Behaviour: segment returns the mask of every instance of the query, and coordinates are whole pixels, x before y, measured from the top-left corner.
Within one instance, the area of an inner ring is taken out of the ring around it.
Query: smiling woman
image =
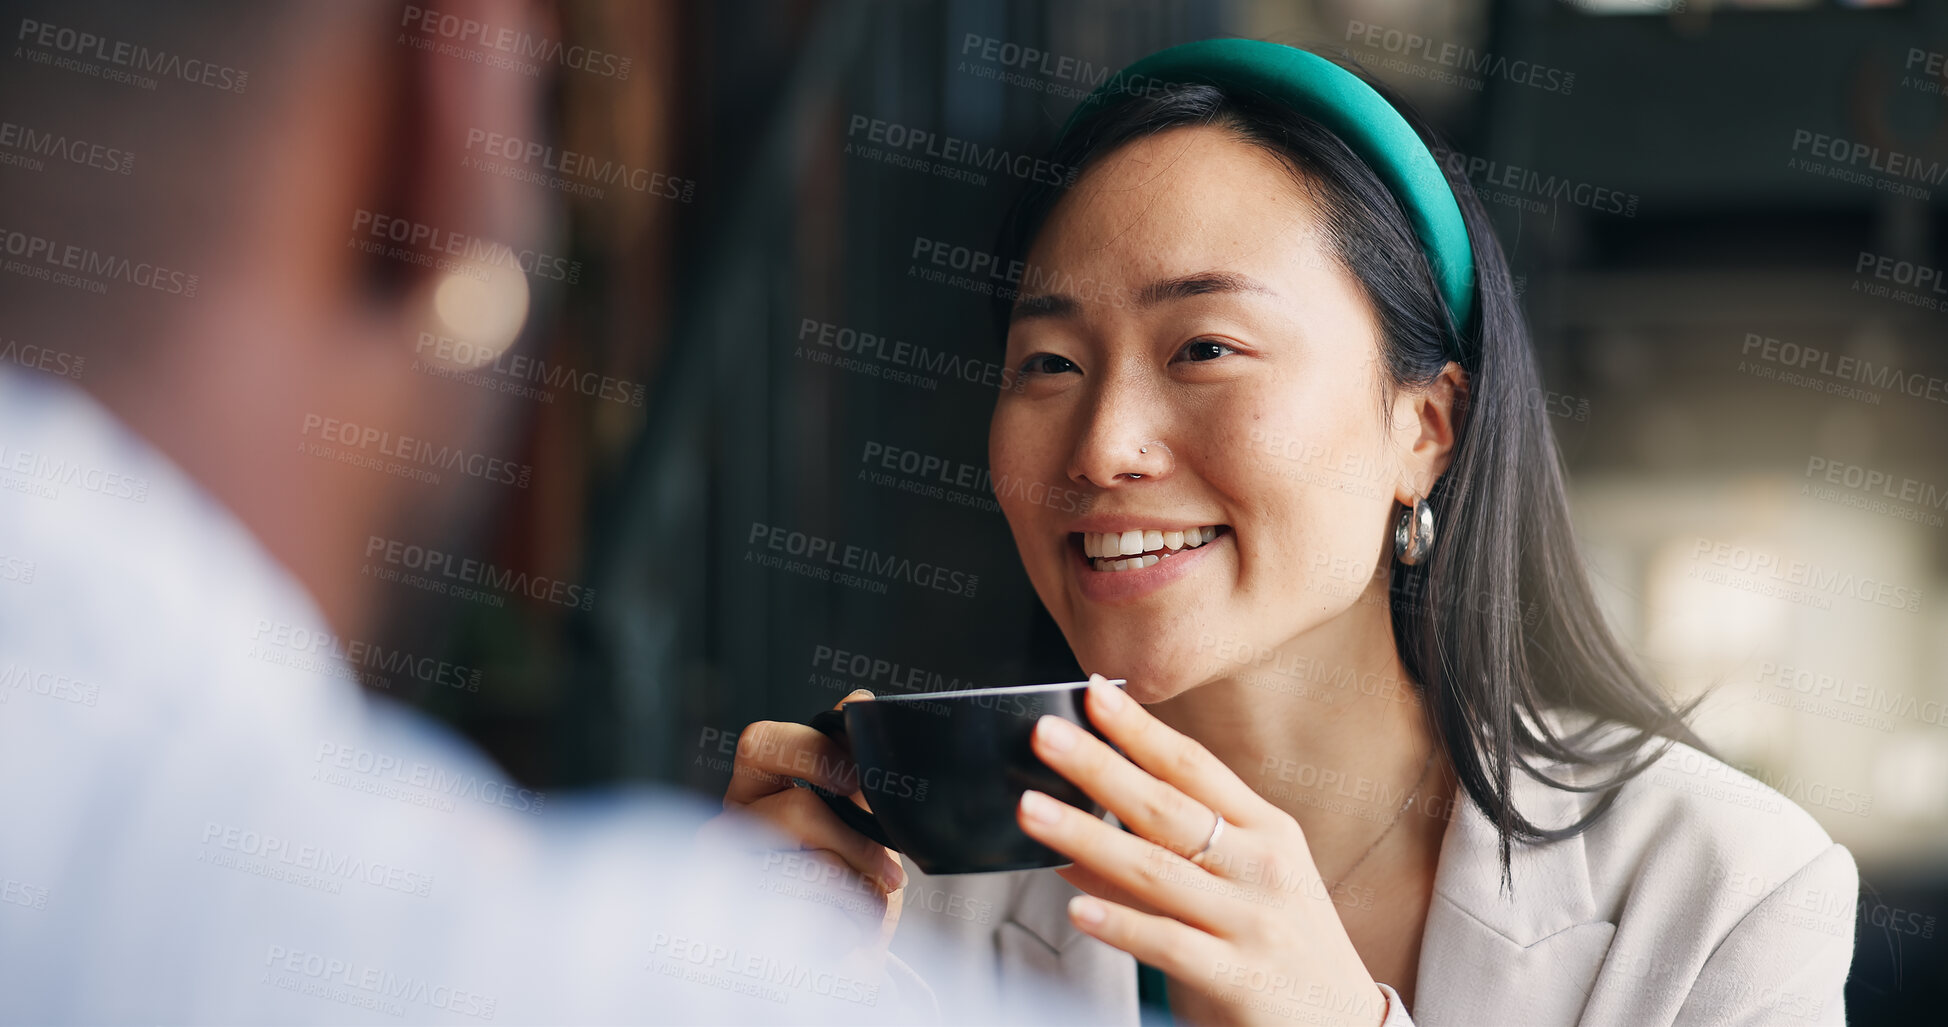
[[[1044,474],[1094,485],[1089,517],[1067,519],[1021,506],[1010,514],[1029,572],[1085,668],[1142,651],[1153,675],[1130,689],[1147,703],[1169,699],[1225,667],[1214,646],[1198,643],[1216,627],[1258,653],[1348,614],[1392,635],[1384,658],[1426,691],[1434,726],[1457,759],[1460,782],[1510,840],[1551,835],[1504,801],[1517,767],[1533,756],[1601,764],[1655,736],[1700,745],[1603,623],[1574,547],[1559,461],[1548,419],[1523,400],[1540,382],[1500,249],[1466,181],[1450,183],[1474,240],[1479,316],[1458,330],[1408,213],[1363,158],[1327,128],[1275,101],[1192,83],[1161,97],[1106,104],[1067,132],[1056,156],[1086,168],[1074,189],[1031,191],[1013,214],[1002,249],[1054,284],[1078,278],[1108,283],[1108,300],[1083,303],[1061,292],[1025,293],[1008,312],[1007,355],[1023,386],[999,399],[990,436],[995,473]],[[1093,588],[1090,574],[1059,575],[1068,560],[1036,561],[1053,539],[1072,552],[1088,533],[1120,532],[1118,554],[1136,531],[1185,525],[1174,508],[1199,506],[1249,509],[1255,524],[1217,524],[1238,551],[1238,582],[1212,605],[1192,601],[1203,629],[1156,631],[1155,611],[1070,604],[1062,592]],[[1637,729],[1627,745],[1592,751],[1556,737],[1537,719],[1566,704]],[[1448,541],[1426,561],[1385,560],[1384,544],[1410,511],[1435,523]]]
[[[1002,994],[1037,971],[1067,978],[1113,1023],[1169,1015],[1201,1023],[1494,1024],[1755,1022],[1783,1009],[1839,1023],[1858,879],[1851,859],[1800,809],[1712,757],[1605,624],[1574,541],[1558,450],[1537,395],[1541,381],[1501,250],[1469,184],[1433,160],[1432,134],[1401,105],[1325,59],[1275,44],[1223,39],[1170,49],[1132,67],[1177,85],[1136,97],[1100,89],[1073,116],[1049,160],[1080,171],[1072,186],[1031,186],[1006,225],[999,258],[1025,268],[1023,293],[1002,307],[1013,387],[998,394],[989,435],[994,479],[1067,483],[1079,500],[1063,508],[998,494],[1030,581],[1084,669],[1129,682],[1090,690],[1085,711],[1102,738],[1043,717],[1033,752],[1114,815],[1111,824],[1032,789],[1017,815],[1025,833],[1074,861],[1068,868],[933,880],[852,832],[782,776],[807,759],[845,761],[808,727],[767,723],[727,797],[881,882],[889,934],[905,895],[949,892],[1002,914],[1002,923],[945,922],[926,904],[907,911],[960,938]]]

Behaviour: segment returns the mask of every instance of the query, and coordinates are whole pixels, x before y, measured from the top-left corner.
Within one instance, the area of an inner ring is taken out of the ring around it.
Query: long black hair
[[[1312,199],[1335,257],[1360,283],[1382,326],[1383,391],[1425,387],[1455,360],[1469,381],[1450,464],[1429,494],[1440,539],[1429,558],[1412,567],[1395,561],[1390,580],[1391,618],[1399,655],[1470,799],[1498,829],[1504,885],[1509,887],[1510,840],[1547,841],[1578,835],[1610,809],[1620,788],[1656,760],[1673,740],[1705,749],[1677,708],[1647,676],[1604,619],[1573,536],[1560,454],[1544,406],[1534,354],[1505,257],[1479,199],[1454,160],[1439,161],[1461,208],[1473,249],[1477,303],[1468,324],[1456,324],[1402,207],[1367,164],[1333,132],[1272,99],[1208,85],[1184,84],[1158,94],[1117,96],[1070,129],[1049,156],[1059,166],[1083,169],[1131,141],[1181,126],[1217,126],[1278,156]],[[1512,805],[1514,774],[1522,772],[1559,789],[1601,794],[1587,813],[1569,825],[1540,825]],[[999,256],[1023,262],[1064,187],[1035,184],[1021,195],[1002,227]],[[1408,103],[1364,74],[1438,156],[1452,153]],[[1538,763],[1608,767],[1592,784],[1553,779]],[[1567,709],[1593,716],[1586,728],[1560,732],[1548,715]],[[1011,300],[999,298],[996,312],[1004,333]]]

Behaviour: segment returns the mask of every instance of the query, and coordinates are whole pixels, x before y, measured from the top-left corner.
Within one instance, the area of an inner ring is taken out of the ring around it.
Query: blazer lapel
[[[1092,1023],[1136,1024],[1138,1019],[1135,963],[1132,957],[1077,930],[1067,917],[1068,900],[1081,892],[1050,870],[1027,872],[1016,902],[996,936],[1002,981],[1023,970],[1054,977],[1073,991]]]
[[[1511,853],[1512,895],[1503,893],[1497,833],[1493,824],[1462,794],[1445,834],[1421,948],[1412,1015],[1421,1027],[1479,1023],[1570,1024],[1577,1022],[1607,952],[1615,927],[1598,915],[1581,836],[1541,845],[1514,844]],[[1562,824],[1581,814],[1583,796],[1547,787],[1518,771],[1513,792],[1517,807],[1538,824]]]

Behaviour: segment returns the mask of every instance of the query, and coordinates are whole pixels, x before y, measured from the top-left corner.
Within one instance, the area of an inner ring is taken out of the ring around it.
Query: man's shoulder
[[[319,662],[305,649],[328,637],[314,601],[236,517],[169,459],[75,385],[0,373],[0,431],[6,455],[0,469],[0,553],[17,572],[0,595],[0,638],[8,652],[33,658],[70,677],[98,679],[101,703],[175,698],[163,688],[179,679],[206,681],[225,669],[251,682]]]

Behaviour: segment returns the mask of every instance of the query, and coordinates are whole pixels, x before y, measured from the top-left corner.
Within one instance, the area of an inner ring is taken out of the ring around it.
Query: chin
[[[1195,689],[1200,682],[1187,678],[1168,677],[1155,675],[1146,675],[1139,686],[1139,678],[1129,677],[1129,684],[1125,690],[1137,702],[1147,706],[1167,701]]]
[[[1161,649],[1153,636],[1147,643],[1100,642],[1094,645],[1070,643],[1085,673],[1096,673],[1112,679],[1127,679],[1126,693],[1141,704],[1149,705],[1165,701],[1190,691],[1214,676],[1208,660],[1175,648]]]

